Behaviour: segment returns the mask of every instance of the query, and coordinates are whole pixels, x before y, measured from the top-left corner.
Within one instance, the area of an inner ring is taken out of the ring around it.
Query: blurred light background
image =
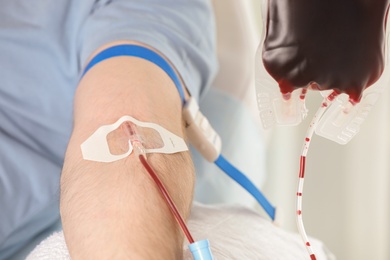
[[[349,144],[343,146],[318,136],[314,136],[307,158],[303,204],[303,218],[308,235],[322,240],[335,255],[339,259],[365,260],[370,259],[390,259],[390,175],[390,89],[389,85],[359,132]],[[220,61],[221,71],[216,80],[215,86],[233,94],[250,108],[253,114],[253,119],[259,126],[254,87],[254,56],[261,37],[261,0],[213,0],[217,23],[218,43],[217,48]],[[284,228],[295,232],[295,198],[299,165],[299,158],[306,130],[311,119],[320,104],[322,99],[319,93],[310,92],[305,100],[310,113],[301,125],[294,127],[278,127],[262,132],[266,144],[266,180],[263,190],[273,203],[284,209]]]

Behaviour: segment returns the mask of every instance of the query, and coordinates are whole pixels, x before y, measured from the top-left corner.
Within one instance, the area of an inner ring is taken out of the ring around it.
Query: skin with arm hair
[[[181,102],[176,88],[167,74],[157,66],[145,60],[133,57],[116,57],[104,61],[96,65],[84,76],[77,89],[74,107],[74,128],[67,150],[61,180],[61,195],[60,208],[66,242],[72,259],[182,259],[183,234],[152,180],[133,153],[127,158],[111,163],[94,162],[83,160],[81,153],[80,144],[84,141],[100,126],[113,123],[124,115],[130,115],[141,121],[157,123],[178,136],[184,137],[184,129],[181,113]],[[153,154],[148,156],[149,163],[155,168],[171,195],[183,217],[188,217],[193,196],[194,176],[194,168],[188,152],[167,155]],[[117,42],[109,45],[116,45],[124,42]]]

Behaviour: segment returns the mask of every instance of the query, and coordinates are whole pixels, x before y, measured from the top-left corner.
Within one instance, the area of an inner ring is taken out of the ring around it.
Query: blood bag
[[[263,18],[263,37],[256,54],[256,88],[258,105],[261,119],[265,128],[269,128],[276,124],[285,125],[295,125],[300,123],[306,115],[305,96],[307,90],[317,90],[326,95],[333,91],[339,94],[320,120],[315,133],[342,144],[347,143],[359,130],[361,124],[377,100],[385,85],[389,83],[388,45],[389,29],[387,25],[387,13],[389,0],[325,0],[263,0],[262,4]]]

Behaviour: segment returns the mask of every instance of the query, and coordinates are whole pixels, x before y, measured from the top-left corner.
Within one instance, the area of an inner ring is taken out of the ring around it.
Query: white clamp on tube
[[[211,126],[207,118],[200,112],[199,107],[195,99],[191,97],[191,98],[187,100],[183,108],[183,117],[186,123],[186,130],[188,137],[192,144],[196,149],[206,160],[210,162],[214,162],[219,156],[221,152],[221,141],[220,137],[216,132]]]
[[[385,86],[389,84],[390,80],[389,57],[389,18],[384,27],[386,29],[384,42],[385,46],[384,51],[384,69],[379,79],[373,84],[364,90],[359,103],[351,103],[348,94],[342,94],[338,95],[322,116],[315,130],[316,134],[341,144],[346,144],[359,132],[361,124],[364,122],[368,114],[377,101]],[[304,88],[300,88],[296,89],[290,93],[283,95],[280,91],[279,84],[268,72],[265,68],[263,61],[263,48],[266,35],[266,29],[264,25],[261,40],[256,53],[255,65],[256,89],[256,95],[259,113],[262,124],[266,130],[276,125],[298,125],[307,115],[307,110],[305,104],[305,96],[307,89],[316,88],[316,82],[311,82]],[[263,25],[267,24],[268,1],[262,1],[262,9]],[[331,91],[331,90],[320,91],[325,98]]]

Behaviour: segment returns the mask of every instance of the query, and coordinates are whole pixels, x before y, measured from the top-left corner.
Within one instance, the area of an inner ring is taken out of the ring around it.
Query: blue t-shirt
[[[73,96],[78,83],[81,69],[93,51],[104,44],[118,40],[135,40],[148,44],[161,52],[174,64],[192,95],[198,97],[209,86],[216,69],[216,60],[214,46],[214,22],[209,0],[54,0],[0,0],[0,206],[0,259],[5,259],[22,247],[35,236],[59,220],[59,180],[65,151],[72,127]]]

